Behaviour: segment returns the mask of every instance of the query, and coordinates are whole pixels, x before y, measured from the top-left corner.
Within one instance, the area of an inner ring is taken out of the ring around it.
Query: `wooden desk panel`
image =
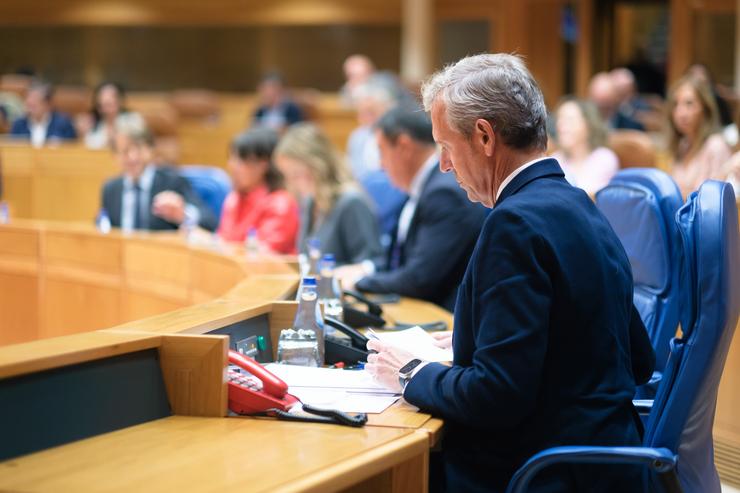
[[[93,488],[98,491],[215,491],[238,490],[251,492],[300,491],[328,492],[341,490],[400,466],[407,465],[406,475],[412,475],[414,487],[397,491],[426,491],[428,443],[425,436],[406,430],[390,428],[371,428],[353,429],[331,425],[311,425],[244,418],[202,418],[173,416],[0,463],[0,489],[16,491],[84,491]]]
[[[5,140],[0,143],[0,160],[3,164],[5,198],[10,204],[12,217],[52,220],[79,220],[92,222],[100,206],[100,198],[103,184],[109,178],[119,173],[119,167],[110,152],[90,150],[79,144],[64,144],[56,147],[34,148],[28,145]]]

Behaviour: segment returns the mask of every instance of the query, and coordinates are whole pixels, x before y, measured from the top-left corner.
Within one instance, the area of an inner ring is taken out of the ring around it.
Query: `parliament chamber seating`
[[[735,268],[740,262],[740,239],[738,231],[738,214],[730,184],[707,180],[677,213],[676,220],[682,239],[685,261],[680,285],[682,333],[671,341],[670,353],[655,400],[647,405],[650,409],[642,447],[556,447],[535,455],[515,475],[507,491],[511,493],[523,493],[533,476],[544,467],[560,463],[642,464],[650,468],[651,473],[648,479],[658,491],[696,493],[719,493],[721,488],[715,464],[712,432],[719,385],[740,312],[740,269]]]
[[[676,183],[665,173],[656,169],[636,169],[621,170],[605,188],[597,192],[595,199],[597,206],[606,217],[625,248],[632,268],[634,284],[634,302],[647,330],[656,354],[656,373],[651,382],[638,390],[638,397],[653,398],[668,356],[669,342],[677,332],[679,318],[679,280],[683,258],[683,253],[675,215],[682,203],[682,198]]]
[[[220,218],[223,204],[226,197],[231,190],[231,181],[229,176],[223,169],[212,166],[185,165],[179,167],[180,174],[185,177],[203,202],[211,209],[216,218]]]

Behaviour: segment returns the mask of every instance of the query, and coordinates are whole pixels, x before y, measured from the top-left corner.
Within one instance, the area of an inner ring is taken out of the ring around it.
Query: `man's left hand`
[[[364,368],[382,385],[394,391],[401,393],[403,390],[400,384],[398,370],[415,357],[412,354],[400,348],[375,339],[370,339],[367,344],[367,349],[377,351],[377,354],[369,354],[367,363]]]

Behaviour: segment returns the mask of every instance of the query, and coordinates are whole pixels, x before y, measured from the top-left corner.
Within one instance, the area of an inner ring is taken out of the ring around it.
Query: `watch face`
[[[410,361],[401,368],[400,368],[398,373],[401,375],[408,373],[411,371],[422,362],[420,359],[413,359]]]

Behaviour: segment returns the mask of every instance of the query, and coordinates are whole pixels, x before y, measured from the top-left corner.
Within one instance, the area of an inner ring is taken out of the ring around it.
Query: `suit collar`
[[[527,184],[536,179],[551,176],[559,176],[564,178],[564,174],[557,160],[551,158],[539,161],[525,169],[520,173],[509,183],[504,188],[494,206],[494,208],[510,196],[516,193]]]

